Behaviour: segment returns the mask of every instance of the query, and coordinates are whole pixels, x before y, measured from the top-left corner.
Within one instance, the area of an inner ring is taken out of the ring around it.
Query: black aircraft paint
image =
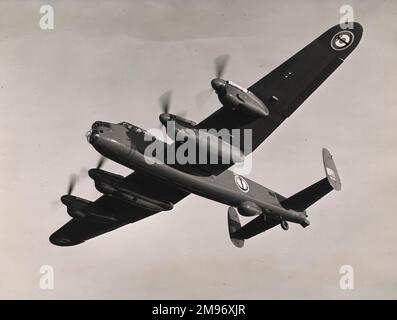
[[[143,139],[147,131],[126,122],[118,124],[99,121],[93,124],[87,135],[88,142],[102,155],[135,171],[126,177],[107,172],[98,168],[90,170],[90,176],[95,182],[96,187],[104,195],[92,202],[69,194],[61,197],[72,219],[49,237],[52,244],[60,246],[70,246],[79,244],[87,240],[165,210],[170,210],[180,201],[192,193],[229,206],[228,213],[229,234],[233,244],[241,248],[246,240],[279,224],[284,230],[288,230],[288,222],[298,223],[304,227],[309,225],[306,209],[332,190],[341,190],[341,182],[332,157],[327,149],[323,149],[323,160],[326,177],[288,198],[249,179],[237,175],[228,169],[232,164],[213,164],[183,165],[164,162],[148,164],[143,153],[150,142]],[[223,105],[220,109],[199,123],[194,122],[168,113],[168,105],[164,108],[165,112],[159,117],[163,125],[174,118],[180,126],[195,130],[204,129],[252,129],[252,151],[256,149],[273,131],[301,105],[304,101],[346,58],[360,42],[363,30],[359,23],[353,23],[353,29],[345,29],[338,25],[334,26],[270,73],[246,89],[226,80],[220,79],[221,71],[211,83]],[[238,213],[244,216],[254,216],[252,220],[242,227]],[[240,136],[242,142],[245,136]]]

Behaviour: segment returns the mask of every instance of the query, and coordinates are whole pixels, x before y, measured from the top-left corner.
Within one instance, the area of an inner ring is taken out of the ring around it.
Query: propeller
[[[172,90],[168,90],[159,97],[159,102],[161,110],[163,115],[167,115],[169,113],[171,106],[171,102],[172,94],[173,94]],[[175,113],[176,117],[177,116],[184,118],[187,116],[187,112],[185,111]],[[164,125],[160,124],[158,129],[162,129]]]
[[[216,78],[222,78],[223,75],[227,66],[230,57],[228,54],[224,54],[224,55],[219,56],[214,60],[215,68],[215,74]]]
[[[71,174],[69,180],[69,182],[67,188],[67,194],[69,197],[72,193],[74,189],[79,178],[80,177],[76,174]],[[64,195],[60,197],[60,200],[62,201],[56,200],[55,199],[51,202],[50,209],[50,210],[56,212],[59,207],[60,209],[60,206],[62,202],[63,197],[65,197],[65,195]]]
[[[96,167],[96,169],[101,169],[103,165],[107,159],[103,156],[101,156],[98,160]]]
[[[88,170],[84,165],[82,168],[81,166],[80,173],[78,174],[71,174],[69,180],[69,182],[67,188],[67,195],[71,195],[73,192],[77,183],[77,182],[82,180],[88,176],[87,174]],[[55,211],[60,207],[60,203],[59,200],[54,199],[51,203],[51,211]],[[96,168],[99,169],[103,166],[107,159],[101,155],[97,162]]]
[[[70,176],[69,183],[67,191],[67,195],[71,195],[73,191],[78,180],[78,176],[75,174],[73,174]]]
[[[67,195],[71,195],[78,181],[81,180],[87,176],[87,172],[88,172],[87,168],[83,166],[80,170],[80,174],[71,174],[69,180],[69,182],[67,190]],[[106,162],[107,158],[103,157],[105,156],[100,156],[100,157],[97,162],[96,169],[101,169],[105,162]]]
[[[215,78],[220,78],[224,75],[225,71],[230,59],[230,55],[226,54],[218,56],[214,60],[214,72]],[[214,90],[211,88],[203,90],[196,95],[196,106],[199,108],[203,107],[207,102]]]
[[[161,109],[162,109],[163,113],[169,113],[170,108],[170,104],[172,96],[172,91],[170,90],[166,92],[159,97],[159,101]]]

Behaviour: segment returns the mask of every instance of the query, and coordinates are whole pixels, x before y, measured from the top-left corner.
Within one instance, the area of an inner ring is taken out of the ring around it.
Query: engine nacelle
[[[244,201],[237,208],[239,213],[244,216],[253,216],[262,214],[262,209],[257,205],[253,202],[249,201]]]
[[[260,99],[254,94],[246,89],[235,83],[218,78],[211,80],[211,85],[216,92],[220,101],[226,108],[230,108],[233,110],[238,110],[248,115],[256,117],[261,117],[270,115],[268,109],[261,99]]]
[[[168,123],[168,122],[173,121],[175,126],[175,127],[182,128],[188,128],[193,129],[196,127],[197,123],[191,120],[184,118],[180,116],[169,113],[164,113],[159,116],[160,123],[161,122],[166,128]]]

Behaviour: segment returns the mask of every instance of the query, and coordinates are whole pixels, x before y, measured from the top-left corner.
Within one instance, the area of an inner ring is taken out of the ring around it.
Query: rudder
[[[236,209],[232,207],[229,207],[228,212],[228,223],[229,235],[232,242],[236,247],[241,248],[244,246],[244,239],[239,239],[235,237],[234,236],[235,232],[241,229],[241,224]]]

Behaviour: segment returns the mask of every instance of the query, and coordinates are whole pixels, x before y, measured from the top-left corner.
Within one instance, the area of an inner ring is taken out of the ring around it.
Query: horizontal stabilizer
[[[292,209],[298,211],[303,211],[309,207],[327,194],[334,189],[338,191],[341,189],[341,182],[334,162],[332,156],[328,150],[324,148],[322,151],[324,168],[325,169],[326,177],[323,179],[315,183],[285,200],[281,202],[282,206],[287,209]]]
[[[263,214],[257,216],[257,217],[241,227],[241,226],[237,212],[233,207],[229,207],[228,214],[229,233],[232,242],[236,247],[240,248],[244,246],[244,240],[251,238],[256,235],[265,231],[278,225],[281,221],[273,219]]]

